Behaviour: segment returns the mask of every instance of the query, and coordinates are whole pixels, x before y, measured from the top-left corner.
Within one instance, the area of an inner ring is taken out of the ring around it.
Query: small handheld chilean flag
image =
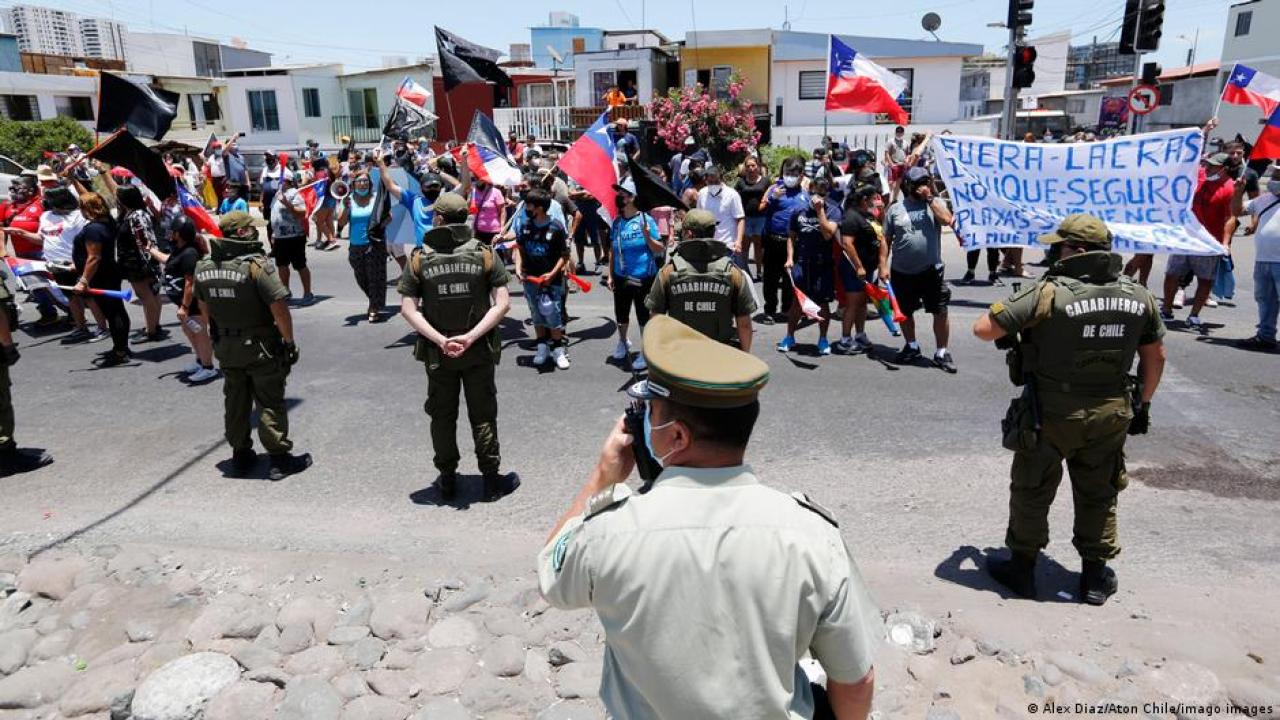
[[[310,218],[316,207],[323,203],[327,194],[328,179],[319,179],[303,187],[298,190],[299,196],[303,199],[306,210],[306,217]]]
[[[430,92],[423,86],[415,81],[410,77],[406,76],[396,92],[396,96],[402,98],[411,103],[420,107],[425,107],[427,100],[430,96]]]
[[[1267,159],[1280,159],[1280,107],[1277,107],[1271,114],[1262,131],[1255,142],[1250,156],[1250,160]]]
[[[616,211],[616,191],[613,186],[618,182],[618,174],[614,161],[614,145],[608,134],[609,122],[609,111],[604,111],[582,136],[574,142],[559,160],[559,168],[599,202],[602,210],[612,218]]]
[[[796,301],[802,314],[811,319],[817,321],[823,320],[822,311],[821,307],[817,304],[798,288],[791,273],[787,272],[787,277],[791,284]]]
[[[836,37],[829,35],[829,67],[825,110],[888,114],[895,123],[905,125],[909,120],[909,114],[899,105],[898,100],[908,88],[906,79],[875,63]]]
[[[192,220],[198,230],[215,237],[223,237],[218,226],[200,201],[187,191],[180,182],[175,182],[178,197],[183,213]]]
[[[1245,105],[1255,105],[1261,108],[1264,114],[1271,115],[1280,105],[1280,79],[1240,64],[1236,64],[1223,90],[1221,100],[1230,104]]]

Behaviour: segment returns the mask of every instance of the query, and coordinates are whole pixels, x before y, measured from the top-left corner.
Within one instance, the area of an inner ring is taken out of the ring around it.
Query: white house
[[[655,30],[605,30],[602,39],[602,50],[613,50],[658,47],[663,47],[671,44],[670,40],[663,34]]]
[[[346,103],[340,79],[343,67],[339,64],[314,64],[232,70],[226,71],[227,93],[225,111],[230,131],[246,133],[239,145],[246,150],[298,150],[311,138],[326,146],[334,147],[333,116],[339,113],[345,114]]]
[[[395,103],[396,92],[406,75],[430,91],[433,86],[432,64],[428,62],[419,63],[344,74],[339,77],[340,88],[345,99],[345,105],[330,109],[321,107],[322,114],[327,110],[332,116],[332,130],[328,139],[319,139],[321,143],[336,142],[341,135],[350,135],[359,143],[375,143],[381,140],[381,131]],[[435,114],[435,98],[434,93],[427,101],[427,109]]]
[[[635,82],[638,97],[643,104],[649,102],[655,93],[665,94],[667,90],[668,67],[674,60],[668,53],[656,47],[639,47],[628,49],[576,53],[574,69],[574,105],[584,107],[601,105],[604,93],[613,85],[623,86],[629,81]]]
[[[1239,63],[1280,78],[1280,46],[1276,43],[1280,35],[1280,3],[1275,0],[1248,0],[1229,7],[1221,58],[1221,67],[1217,80],[1217,90],[1220,92],[1235,64]],[[1266,119],[1257,107],[1222,104],[1218,113],[1221,123],[1213,137],[1232,138],[1238,133],[1251,143],[1258,136]]]
[[[0,116],[14,120],[41,120],[67,116],[82,123],[86,128],[92,130],[95,125],[98,81],[96,77],[48,75],[13,72],[0,72]]]

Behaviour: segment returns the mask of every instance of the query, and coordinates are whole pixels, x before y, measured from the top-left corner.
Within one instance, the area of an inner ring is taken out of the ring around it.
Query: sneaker
[[[616,345],[611,357],[614,361],[622,361],[627,358],[631,350],[631,343],[627,340],[619,340]]]
[[[203,369],[203,365],[198,361],[193,361],[182,369],[180,373],[184,375],[192,375]]]
[[[488,472],[483,474],[482,502],[492,502],[512,493],[518,488],[520,483],[516,475],[504,476],[496,472]]]
[[[587,270],[585,264],[579,262],[576,267],[576,274],[581,275],[587,274]]]
[[[648,367],[647,362],[642,354],[638,354],[635,358],[631,365],[631,369],[636,372],[646,371]]]
[[[1219,307],[1219,302],[1210,296],[1205,303],[1205,307],[1211,308],[1215,308]]]
[[[775,324],[772,313],[766,312],[759,321],[763,325],[770,325],[770,326]]]
[[[561,370],[565,370],[569,369],[571,364],[564,347],[557,347],[551,354],[557,368]]]
[[[301,305],[305,306],[309,306],[315,303],[315,299],[314,294],[309,292],[305,293],[301,301]]]
[[[1263,351],[1275,351],[1278,345],[1276,340],[1267,340],[1255,335],[1255,336],[1235,342],[1237,348],[1248,350]]]
[[[990,273],[988,277],[988,283],[993,286],[997,286],[1004,285],[998,273]]]
[[[910,344],[906,344],[895,356],[895,362],[902,364],[912,363],[916,360],[920,359],[922,355],[918,347],[913,348]]]
[[[1184,289],[1178,289],[1173,300],[1172,307],[1175,309],[1182,309],[1184,305],[1185,295]]]
[[[819,339],[817,345],[818,355],[827,356],[831,354],[831,347],[827,338],[824,337]]]
[[[934,353],[933,361],[936,366],[951,374],[955,374],[958,370],[950,353]]]
[[[788,353],[795,347],[795,339],[789,335],[783,338],[778,344],[776,348],[779,352]]]
[[[88,341],[93,336],[86,327],[76,327],[61,340],[61,344],[75,344]]]
[[[1203,329],[1203,324],[1201,320],[1198,315],[1189,315],[1186,322],[1188,326],[1194,329]]]
[[[974,271],[970,270],[965,273],[960,282],[963,284],[967,284],[971,283],[975,281],[975,275]]]
[[[48,328],[59,324],[63,321],[63,317],[55,313],[47,315],[43,315],[34,322],[36,328]]]
[[[864,351],[868,351],[872,349],[873,345],[869,338],[865,333],[860,333],[855,336],[854,341],[858,349]]]
[[[189,383],[202,383],[207,382],[219,377],[219,371],[211,367],[203,367],[188,376]]]
[[[99,327],[94,331],[92,331],[87,338],[88,343],[94,343],[110,338],[110,331],[106,328]]]
[[[842,337],[835,345],[836,350],[841,353],[849,353],[854,350],[855,346],[853,338],[849,337]]]
[[[550,353],[548,345],[544,343],[539,343],[533,360],[533,364],[539,366],[545,364],[548,360]]]
[[[295,455],[288,453],[271,455],[268,478],[273,481],[279,481],[290,475],[303,472],[312,465],[312,459],[309,453],[304,453],[300,455]]]
[[[129,351],[109,351],[103,355],[98,363],[98,367],[102,368],[115,367],[126,364],[131,358]]]
[[[1159,315],[1162,321],[1167,322],[1171,322],[1175,320],[1175,314],[1171,311],[1167,311],[1161,308]]]
[[[47,453],[42,450],[14,448],[0,452],[0,477],[5,477],[15,474],[29,472],[51,464],[54,459]]]

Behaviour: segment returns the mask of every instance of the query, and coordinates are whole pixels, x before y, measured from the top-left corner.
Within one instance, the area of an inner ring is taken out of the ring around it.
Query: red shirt
[[[21,206],[15,206],[8,200],[0,202],[0,225],[7,227],[13,227],[37,234],[39,230],[39,218],[43,212],[42,201],[38,197]],[[24,257],[40,257],[42,253],[42,245],[15,236],[11,236],[15,254]]]
[[[1231,213],[1231,204],[1234,191],[1234,182],[1223,169],[1220,180],[1208,181],[1203,167],[1199,175],[1199,183],[1192,204],[1193,213],[1200,222],[1215,239],[1221,242]]]

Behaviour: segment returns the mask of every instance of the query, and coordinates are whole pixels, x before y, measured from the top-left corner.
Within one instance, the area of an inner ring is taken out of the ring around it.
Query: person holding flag
[[[831,184],[826,177],[817,177],[809,183],[810,206],[799,210],[792,215],[788,240],[786,264],[787,278],[796,297],[789,311],[786,335],[776,348],[781,352],[789,352],[795,348],[795,333],[803,313],[818,322],[820,335],[817,345],[819,355],[829,355],[832,350],[827,336],[830,319],[828,305],[834,298],[834,282],[833,243],[837,236],[842,215],[838,205],[827,205],[826,198]]]
[[[558,369],[567,370],[570,366],[563,338],[565,323],[563,312],[565,291],[564,274],[570,261],[568,235],[563,223],[548,214],[553,202],[549,193],[540,188],[529,190],[522,206],[527,217],[519,229],[514,250],[515,275],[522,283],[537,339],[537,349],[533,362],[534,366],[542,366],[551,358]]]
[[[764,311],[762,323],[771,325],[780,318],[775,311],[780,306],[783,314],[789,313],[793,300],[793,294],[784,286],[791,217],[797,212],[811,206],[809,196],[801,185],[804,161],[794,156],[783,161],[780,177],[764,194],[759,207],[766,217],[766,235],[764,243],[764,275],[763,279]]]
[[[876,282],[887,273],[887,246],[876,223],[876,204],[882,200],[879,185],[860,184],[851,193],[840,225],[841,233],[840,246],[843,253],[837,264],[845,297],[844,312],[841,318],[843,335],[837,346],[842,353],[871,350],[873,345],[865,331],[867,315],[867,284]]]
[[[307,206],[298,189],[298,173],[285,169],[281,174],[282,189],[276,194],[270,215],[272,230],[270,238],[272,253],[278,267],[280,281],[288,290],[291,267],[298,272],[303,288],[302,305],[309,305],[315,301],[312,293],[311,276],[306,257],[306,238]]]

